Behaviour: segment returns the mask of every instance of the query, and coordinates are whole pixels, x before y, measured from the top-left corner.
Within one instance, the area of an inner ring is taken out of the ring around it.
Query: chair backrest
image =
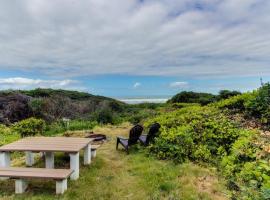
[[[157,135],[161,126],[159,123],[155,123],[151,125],[149,131],[149,132],[146,139],[146,143],[147,145],[154,140],[154,139]]]
[[[135,125],[130,131],[128,142],[128,145],[131,145],[136,144],[143,131],[143,127],[140,125]]]

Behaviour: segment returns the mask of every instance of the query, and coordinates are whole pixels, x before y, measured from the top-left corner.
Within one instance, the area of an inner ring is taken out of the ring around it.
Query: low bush
[[[218,95],[216,95],[209,93],[198,92],[188,91],[184,91],[177,94],[171,98],[168,102],[171,103],[198,103],[202,105],[206,105],[223,99],[227,99],[231,97],[236,96],[242,94],[238,91],[222,90],[221,90]]]
[[[255,98],[249,99],[246,103],[246,111],[248,115],[255,117],[260,119],[262,123],[266,124],[270,124],[270,84],[268,83],[266,84],[265,84],[260,88],[258,90],[256,93],[256,94]]]
[[[210,105],[216,107],[220,109],[227,109],[231,111],[229,112],[245,112],[247,104],[247,102],[254,100],[256,97],[256,92],[250,92],[235,96],[234,96],[230,98],[216,102]]]
[[[78,120],[77,120],[74,120],[70,121],[69,125],[68,130],[91,130],[96,126],[97,126],[98,123],[95,121]]]
[[[187,159],[197,161],[203,161],[216,162],[216,159],[229,153],[232,145],[235,141],[242,133],[239,129],[238,125],[228,120],[224,114],[214,107],[203,107],[195,106],[193,107],[187,107],[171,113],[161,115],[148,121],[146,125],[155,122],[159,122],[162,127],[162,132],[159,138],[157,138],[155,144],[150,147],[151,152],[155,153],[158,157],[163,159],[166,158],[172,159],[178,162],[183,162]]]
[[[225,109],[232,113],[242,112],[247,118],[254,118],[261,122],[264,125],[269,126],[270,124],[270,84],[268,83],[263,85],[258,89],[252,92],[243,93],[243,94],[231,97],[231,98],[223,100],[210,104],[210,105],[224,110]]]
[[[70,120],[67,126],[67,122],[59,121],[52,123],[47,125],[44,134],[48,136],[56,135],[62,133],[63,133],[68,130],[74,131],[75,130],[91,130],[98,124],[96,121],[82,120]]]
[[[198,103],[202,105],[206,105],[207,104],[215,101],[216,96],[212,94],[208,93],[201,93],[189,91],[184,91],[182,92],[181,92],[172,97],[168,102],[171,103]]]
[[[234,96],[241,95],[241,92],[237,91],[223,90],[219,91],[219,93],[217,99],[219,100],[223,99],[227,99]]]
[[[101,124],[119,124],[124,121],[123,120],[120,115],[119,113],[115,112],[112,109],[106,108],[99,110],[95,112],[90,115],[90,121],[95,121]]]
[[[0,146],[2,146],[2,145],[10,143],[19,139],[20,135],[13,131],[8,127],[2,124],[0,124]]]
[[[246,131],[246,133],[237,140],[235,142],[232,146],[231,154],[223,157],[221,164],[222,173],[228,180],[228,187],[234,191],[233,196],[238,199],[269,199],[270,185],[270,167],[268,161],[267,154],[264,153],[259,137],[258,133],[254,131]]]
[[[202,107],[200,106],[186,107],[170,113],[165,113],[148,120],[145,124],[146,126],[154,122],[159,122],[161,125],[161,134],[149,148],[150,152],[157,156],[160,159],[170,159],[181,163],[190,160],[196,162],[201,162],[217,166],[228,182],[228,188],[232,191],[231,195],[232,199],[247,200],[257,200],[270,199],[270,170],[268,153],[263,151],[264,145],[269,145],[268,139],[262,139],[258,131],[244,129],[234,122],[231,121],[219,108],[231,108],[240,109],[242,105],[246,109],[246,103],[254,98],[254,92],[242,95],[236,96],[221,102],[223,103]]]
[[[136,112],[135,112],[128,114],[127,112],[127,116],[124,118],[128,121],[133,124],[137,124],[147,119],[147,118],[155,116],[158,113],[154,110],[150,109],[143,109],[141,110],[140,110]]]
[[[22,138],[23,137],[32,136],[39,134],[43,134],[43,133],[45,129],[45,121],[41,119],[32,118],[28,118],[28,119],[23,120],[13,125],[13,130],[20,134]]]
[[[198,106],[201,104],[197,103],[175,103],[171,104],[171,107],[176,108],[174,109],[179,109],[192,106]]]

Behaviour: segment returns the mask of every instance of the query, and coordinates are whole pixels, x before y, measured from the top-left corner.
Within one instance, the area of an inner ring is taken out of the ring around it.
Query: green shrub
[[[171,107],[178,109],[179,109],[191,106],[198,106],[201,104],[197,103],[174,103],[170,105],[172,106]]]
[[[229,180],[230,180],[230,184],[234,186],[236,190],[234,196],[240,199],[269,199],[270,173],[270,167],[268,162],[266,158],[262,156],[262,147],[260,143],[259,133],[255,131],[245,131],[241,137],[233,143],[231,152],[228,156],[224,156],[221,163],[221,170],[224,176]]]
[[[237,91],[224,90],[220,90],[222,91],[219,91],[218,99],[220,100],[221,99],[227,99],[234,96],[241,95],[241,92]]]
[[[262,123],[266,125],[270,125],[270,84],[268,83],[260,87],[259,89],[252,92],[244,93],[240,95],[234,96],[228,99],[222,100],[211,104],[211,105],[220,109],[226,109],[232,113],[235,112],[239,112],[244,113],[246,117],[251,118],[256,118]]]
[[[247,101],[246,106],[246,110],[249,115],[260,119],[262,123],[269,124],[270,124],[270,84],[268,83],[266,84],[265,84],[260,88],[258,90],[256,94],[256,97]]]
[[[208,93],[201,93],[189,91],[184,91],[182,92],[181,92],[172,97],[168,102],[171,103],[198,103],[202,105],[206,105],[207,104],[215,101],[216,96],[212,94]]]
[[[94,128],[98,123],[95,121],[78,120],[73,120],[71,121],[70,121],[68,129],[71,130],[90,130]]]
[[[126,118],[126,120],[132,123],[133,124],[137,124],[150,117],[151,117],[155,116],[157,112],[155,110],[147,109],[142,109],[136,112],[132,113],[130,113]]]
[[[206,162],[211,161],[211,156],[212,156],[210,151],[207,145],[199,145],[197,146],[196,147],[196,148],[194,152],[194,159],[196,160],[200,160]]]
[[[266,155],[262,153],[262,143],[260,140],[259,133],[256,131],[242,129],[235,123],[228,119],[222,111],[217,108],[217,104],[208,106],[203,107],[197,106],[186,107],[170,113],[165,113],[146,121],[145,126],[158,121],[161,125],[161,134],[155,139],[155,143],[150,146],[149,150],[160,159],[170,159],[179,162],[184,162],[188,160],[199,162],[204,162],[217,166],[228,181],[228,186],[232,193],[233,199],[250,199],[254,200],[269,199],[270,189],[270,167]],[[241,106],[245,106],[244,95],[239,95],[226,100],[226,106],[231,105],[237,105],[241,98]],[[253,93],[248,94],[249,100],[253,98]],[[239,109],[238,105],[236,108]]]
[[[14,132],[8,127],[2,124],[0,124],[0,146],[2,146],[2,145],[10,143],[19,139],[19,134],[18,134],[15,132]]]
[[[41,119],[32,118],[28,118],[28,119],[23,120],[15,124],[14,123],[13,129],[21,135],[21,137],[33,136],[38,134],[42,134],[44,132],[45,126],[45,121]]]
[[[44,134],[44,135],[49,136],[51,136],[56,135],[60,133],[64,133],[67,129],[66,125],[64,123],[57,121],[59,122],[50,123],[52,124],[47,124],[46,127]]]
[[[96,121],[82,120],[70,120],[69,123],[68,127],[67,124],[62,121],[58,121],[53,123],[46,126],[46,129],[44,133],[45,135],[50,136],[58,134],[63,133],[68,130],[74,131],[75,130],[91,130],[98,124]]]
[[[160,158],[167,158],[172,159],[178,162],[182,162],[188,159],[199,161],[210,161],[214,162],[219,156],[229,153],[231,146],[234,142],[241,134],[237,125],[229,120],[227,118],[224,114],[214,107],[203,107],[195,106],[181,109],[171,113],[163,114],[155,118],[149,120],[144,124],[147,126],[154,122],[159,122],[162,127],[160,137],[156,139],[155,144],[150,147],[150,150]]]
[[[150,148],[151,152],[156,154],[159,159],[172,159],[178,162],[185,162],[190,156],[194,150],[194,143],[193,139],[189,134],[192,130],[192,128],[188,126],[182,126],[184,127],[180,127],[168,129],[163,129],[161,134],[160,137],[156,138],[156,139],[155,143],[150,146]]]
[[[97,111],[90,115],[90,121],[95,121],[101,124],[119,124],[124,121],[123,120],[122,118],[121,118],[119,113],[112,111],[112,109],[108,108],[104,108],[102,109]]]
[[[232,112],[245,112],[246,108],[246,106],[247,102],[251,101],[256,98],[256,92],[252,92],[250,93],[245,93],[240,95],[234,96],[230,98],[216,102],[216,103],[211,104],[211,106],[214,106],[220,109],[229,109],[231,113]]]
[[[11,130],[9,128],[2,124],[0,124],[0,135],[6,135],[11,134]]]

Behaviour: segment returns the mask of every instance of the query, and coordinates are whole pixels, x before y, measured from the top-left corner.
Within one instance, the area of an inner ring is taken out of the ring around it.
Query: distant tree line
[[[198,92],[188,91],[184,91],[177,94],[171,98],[168,102],[169,103],[198,103],[202,105],[206,105],[223,99],[227,99],[233,96],[239,95],[242,93],[238,91],[222,90],[221,90],[218,95],[216,95],[209,93]]]

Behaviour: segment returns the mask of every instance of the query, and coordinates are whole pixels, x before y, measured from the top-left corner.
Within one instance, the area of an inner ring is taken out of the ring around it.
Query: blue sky
[[[216,93],[222,89],[227,89],[245,91],[257,88],[260,84],[260,76],[265,82],[270,80],[270,13],[270,1],[264,0],[112,0],[57,0],[53,1],[41,0],[10,1],[5,0],[0,2],[0,89],[30,89],[38,87],[46,87],[79,90],[101,95],[116,97],[125,96],[170,96],[182,90],[202,91]]]

